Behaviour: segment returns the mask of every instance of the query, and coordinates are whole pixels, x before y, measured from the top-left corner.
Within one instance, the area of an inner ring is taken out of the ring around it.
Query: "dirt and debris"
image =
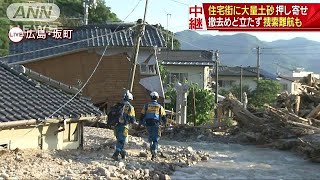
[[[285,92],[279,95],[276,102],[273,106],[265,105],[265,110],[258,116],[248,110],[243,108],[241,103],[231,94],[227,97],[226,97],[222,103],[225,109],[230,109],[234,114],[239,126],[233,133],[243,142],[247,142],[266,147],[273,147],[284,150],[292,150],[307,157],[314,162],[320,162],[320,91],[320,84],[309,76],[302,81],[303,83],[300,89],[301,93],[296,95],[292,95]]]
[[[185,167],[191,166],[201,161],[206,161],[210,158],[208,154],[204,152],[194,150],[190,147],[181,147],[162,145],[160,144],[160,154],[157,161],[151,161],[151,155],[148,151],[148,145],[143,138],[139,137],[129,136],[129,140],[127,146],[128,156],[126,160],[114,161],[111,157],[114,151],[115,139],[113,135],[113,131],[106,129],[90,127],[85,127],[84,137],[85,141],[84,150],[19,150],[11,151],[4,149],[0,149],[0,179],[155,179],[170,179],[170,175],[177,169]]]

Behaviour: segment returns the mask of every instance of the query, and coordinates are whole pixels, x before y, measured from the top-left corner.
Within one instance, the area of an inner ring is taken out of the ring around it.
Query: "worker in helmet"
[[[135,123],[135,112],[134,108],[131,104],[130,101],[134,100],[133,99],[133,95],[127,90],[124,95],[123,98],[122,105],[123,103],[122,109],[119,111],[122,111],[122,117],[119,118],[119,122],[116,125],[114,131],[117,141],[116,148],[115,152],[112,157],[115,160],[119,160],[119,156],[120,154],[122,159],[125,159],[126,155],[126,151],[124,150],[124,146],[127,141],[129,125]]]
[[[165,115],[166,115],[164,108],[157,102],[159,95],[157,92],[153,91],[150,95],[151,101],[143,106],[141,113],[140,121],[140,125],[142,125],[146,126],[148,133],[148,140],[150,144],[150,149],[152,156],[151,160],[155,160],[157,156],[158,144],[161,135],[161,131],[160,126],[161,122],[165,125],[167,120]]]

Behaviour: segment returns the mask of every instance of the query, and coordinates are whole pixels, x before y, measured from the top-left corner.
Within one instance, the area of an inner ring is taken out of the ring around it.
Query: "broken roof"
[[[70,87],[70,91],[65,90],[69,87],[60,83],[61,87],[63,86],[66,88],[60,88],[52,82],[44,83],[45,79],[44,76],[42,82],[30,78],[25,72],[25,68],[13,67],[1,62],[0,63],[0,123],[4,122],[21,120],[38,119],[42,120],[49,117],[57,110],[75,95],[71,92],[75,90]],[[53,117],[65,117],[76,118],[86,116],[98,116],[103,114],[96,107],[84,98],[78,96],[56,113]],[[19,69],[22,70],[20,73]]]
[[[214,65],[214,61],[212,59],[213,53],[209,51],[203,50],[161,50],[159,54],[157,54],[157,57],[159,61],[161,61],[162,64],[167,65],[201,65],[203,66]]]
[[[132,47],[134,43],[134,32],[132,27],[136,24],[120,23],[111,23],[113,24],[96,25],[92,25],[82,26],[77,28],[73,31],[71,40],[67,39],[56,39],[49,37],[44,40],[41,39],[37,40],[33,40],[25,39],[19,43],[10,43],[10,52],[9,56],[4,58],[0,58],[0,60],[5,60],[9,63],[19,64],[25,62],[43,59],[50,56],[64,54],[70,52],[74,52],[82,50],[89,48],[108,46],[120,47]],[[164,47],[165,43],[164,38],[162,32],[157,29],[150,26],[146,26],[144,35],[142,36],[140,45],[143,47]]]

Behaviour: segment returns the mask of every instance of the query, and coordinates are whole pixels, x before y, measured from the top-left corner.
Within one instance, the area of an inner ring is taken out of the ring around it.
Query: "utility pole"
[[[257,48],[257,84],[256,91],[257,89],[256,93],[259,94],[259,89],[258,85],[259,87],[260,73],[260,53],[261,55],[260,50],[260,46],[257,46],[256,50]]]
[[[169,13],[167,13],[167,31],[166,44],[167,48],[168,48],[169,40],[169,20],[168,20],[170,15],[171,18],[171,14]]]
[[[242,80],[243,76],[243,72],[242,65],[240,67],[240,101],[243,102],[243,88],[242,90],[243,85]]]
[[[171,50],[173,50],[174,45],[173,41],[174,43],[173,37],[174,39],[174,33],[172,31],[171,42]]]
[[[90,4],[93,5],[94,8],[96,8],[97,4],[96,0],[83,0],[84,16],[84,25],[88,25],[88,21],[89,9]]]
[[[261,55],[260,51],[260,47],[259,46],[255,49],[257,49],[257,83],[259,81],[260,77],[260,53]]]
[[[216,79],[215,95],[216,110],[215,108],[215,121],[217,124],[218,120],[218,92],[219,88],[218,87],[218,73],[219,69],[218,71],[219,64],[218,66],[219,62],[219,52],[217,49],[215,52],[215,65],[216,73],[215,71]]]
[[[84,15],[84,25],[88,25],[88,16],[89,12],[88,14],[88,8],[89,4],[88,0],[83,0]]]
[[[145,22],[147,10],[148,0],[146,0],[145,6],[144,15],[142,22],[141,23],[141,19],[138,20],[138,24],[137,28],[139,32],[136,34],[137,36],[136,38],[134,50],[135,50],[134,55],[133,67],[131,69],[129,77],[129,83],[128,88],[130,91],[131,92],[133,91],[133,87],[135,75],[136,67],[137,64],[139,51],[141,38],[144,34],[145,28]]]

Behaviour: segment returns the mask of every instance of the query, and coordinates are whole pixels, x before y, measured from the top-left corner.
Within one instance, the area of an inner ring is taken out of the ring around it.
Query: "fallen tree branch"
[[[316,132],[320,132],[320,128],[319,128],[312,126],[301,123],[296,122],[292,121],[287,121],[287,123],[297,126],[309,129],[315,130]]]

